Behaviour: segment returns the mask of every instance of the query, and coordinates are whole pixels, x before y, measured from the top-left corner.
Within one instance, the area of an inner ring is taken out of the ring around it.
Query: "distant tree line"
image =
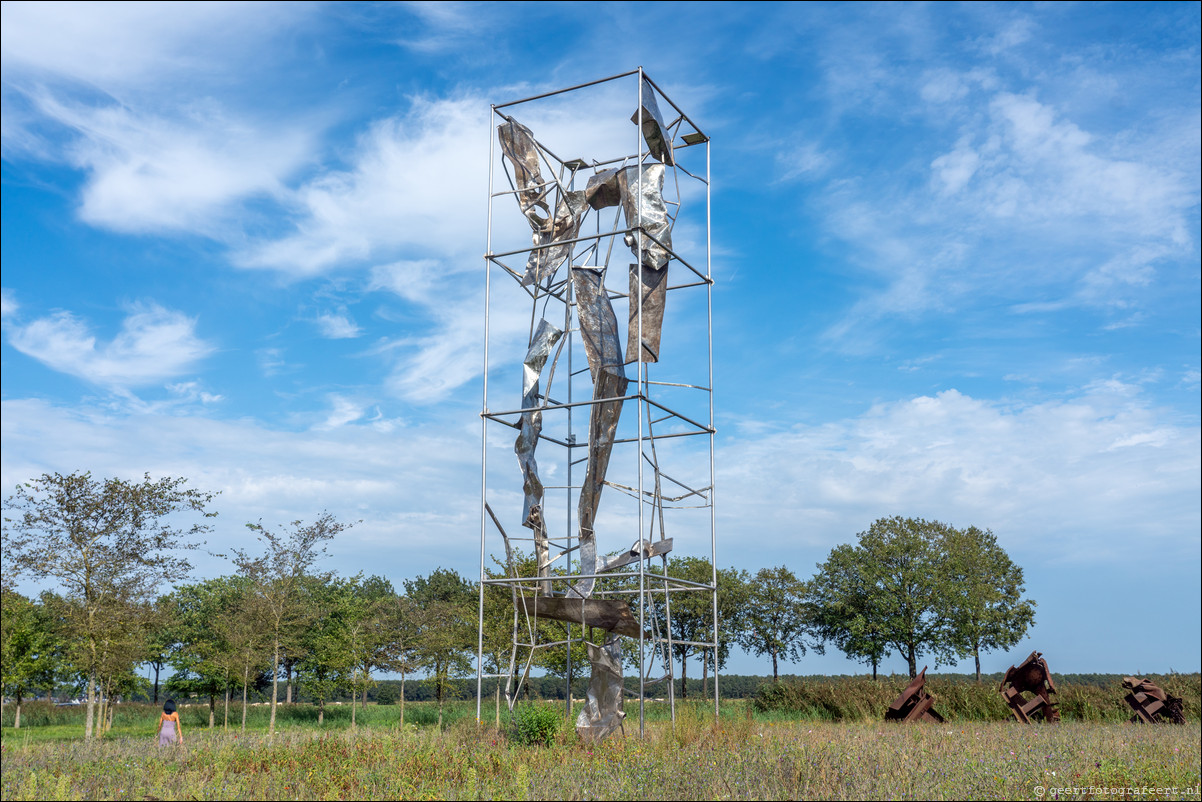
[[[258,522],[246,525],[258,544],[231,550],[229,575],[189,583],[188,555],[210,529],[212,494],[189,489],[185,479],[95,480],[88,473],[55,474],[21,484],[5,502],[2,561],[3,695],[19,704],[68,681],[80,687],[87,699],[86,736],[103,733],[111,720],[111,701],[141,693],[157,702],[163,693],[208,700],[210,725],[229,725],[231,701],[244,729],[248,700],[264,693],[271,702],[270,731],[274,731],[277,705],[304,699],[319,707],[319,722],[328,703],[350,697],[352,720],[367,701],[398,704],[402,723],[406,698],[437,700],[440,720],[445,700],[465,691],[462,680],[476,671],[478,584],[443,568],[404,581],[399,589],[380,576],[341,577],[321,567],[329,542],[350,526],[327,514],[279,528]],[[712,672],[724,668],[733,645],[771,662],[773,681],[780,680],[779,664],[832,646],[877,671],[882,659],[895,654],[906,659],[911,677],[924,658],[938,664],[973,656],[980,680],[980,654],[1017,644],[1033,621],[1034,602],[1024,597],[1023,576],[989,531],[901,517],[878,520],[852,544],[837,546],[808,582],[783,565],[755,572],[718,568],[702,557],[672,557],[666,564],[668,574],[708,585],[717,577],[718,649],[694,645],[714,641],[710,593],[672,593],[670,618],[678,694],[710,696]],[[540,650],[536,667],[547,676],[527,676],[524,692],[543,699],[585,694],[588,662],[581,642],[572,649]],[[507,672],[514,612],[510,589],[487,584],[484,596],[484,672]],[[514,569],[533,576],[533,555],[513,553],[509,565],[494,557],[493,577]],[[19,576],[50,581],[55,588],[28,599],[14,590]],[[750,696],[753,678],[722,676],[722,695]],[[539,618],[538,637],[544,642],[564,641],[566,624]],[[651,596],[651,612],[661,632],[670,630],[662,593]],[[500,710],[501,679],[484,685]],[[154,680],[139,677],[138,666],[149,666]],[[699,666],[701,677],[689,677],[690,662]],[[605,632],[585,633],[599,642]]]

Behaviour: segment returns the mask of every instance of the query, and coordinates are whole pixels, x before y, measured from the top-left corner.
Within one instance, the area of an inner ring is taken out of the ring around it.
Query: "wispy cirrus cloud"
[[[68,161],[88,174],[80,199],[79,216],[94,226],[130,233],[176,231],[225,239],[231,235],[232,219],[240,203],[258,197],[277,197],[284,192],[284,179],[306,162],[313,146],[313,136],[298,126],[291,129],[269,131],[246,120],[233,119],[213,103],[197,103],[168,118],[113,105],[91,106],[42,97],[36,99],[38,110],[73,133],[63,152]]]
[[[1075,121],[1063,102],[1044,99],[1041,85],[1013,88],[1019,81],[966,58],[959,67],[927,68],[922,60],[909,64],[896,55],[900,76],[915,75],[917,120],[925,135],[890,145],[911,150],[902,168],[891,173],[865,172],[856,161],[855,146],[843,147],[841,161],[831,166],[825,187],[808,206],[876,283],[827,333],[828,340],[844,344],[870,337],[873,326],[890,317],[964,310],[988,298],[991,305],[1009,300],[1017,311],[1058,311],[1073,307],[1125,310],[1155,296],[1132,292],[1155,288],[1159,270],[1196,260],[1199,159],[1202,132],[1197,111],[1163,116],[1150,128],[1125,128],[1121,121]],[[997,46],[1019,47],[1038,34],[1037,26],[1015,23],[1000,33]],[[909,98],[915,87],[898,84],[898,95]],[[830,81],[846,80],[847,73],[839,70]],[[944,140],[945,148],[929,149]]]
[[[5,4],[3,11],[3,58],[4,154],[69,164],[87,175],[80,192],[79,216],[91,225],[127,233],[160,232],[196,233],[223,241],[240,240],[239,206],[250,199],[278,194],[284,180],[310,159],[324,123],[313,113],[304,120],[271,118],[221,90],[229,77],[263,55],[265,42],[311,15],[312,8],[287,5],[182,3],[165,6],[138,3],[52,4]]]
[[[313,9],[286,3],[227,3],[181,2],[168,5],[120,2],[99,4],[7,3],[0,14],[5,83],[21,80],[63,81],[94,86],[113,95],[185,76],[191,81],[237,68],[230,57],[243,53],[249,42],[288,28],[313,13]]]
[[[9,342],[14,348],[52,369],[104,387],[122,390],[157,383],[190,371],[215,350],[213,345],[196,335],[196,320],[154,304],[140,304],[131,308],[116,336],[107,342],[98,339],[86,323],[68,311],[62,311],[24,323],[9,315],[5,327]]]

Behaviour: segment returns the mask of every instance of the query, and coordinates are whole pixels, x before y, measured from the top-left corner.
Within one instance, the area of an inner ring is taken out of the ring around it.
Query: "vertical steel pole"
[[[707,137],[706,144],[706,265],[707,287],[707,323],[709,387],[709,428],[710,508],[712,579],[714,587],[712,604],[714,647],[714,692],[715,718],[720,715],[718,658],[719,623],[717,593],[716,520],[715,439],[713,349],[713,331],[712,297],[713,293],[711,228],[712,214],[711,191],[712,186],[711,163],[711,145]]]
[[[636,541],[639,552],[639,694],[640,737],[645,737],[645,567],[646,562],[642,552],[642,536],[644,532],[643,506],[643,415],[646,392],[643,369],[642,338],[642,268],[644,251],[642,225],[643,140],[644,90],[645,83],[642,65],[638,69],[638,121],[636,134],[637,152],[636,216],[637,270],[637,312],[638,318],[636,352],[638,426],[637,445],[638,492],[637,496],[638,512],[638,537]]]
[[[484,259],[485,272],[484,315],[484,355],[481,423],[482,427],[481,442],[482,456],[480,528],[480,559],[478,613],[477,688],[476,718],[478,728],[481,723],[483,644],[484,587],[486,546],[487,456],[488,367],[489,347],[489,325],[491,264],[489,260],[491,253],[494,157],[494,150],[492,142],[492,130],[495,106],[491,106],[487,123],[489,156],[486,252]]]

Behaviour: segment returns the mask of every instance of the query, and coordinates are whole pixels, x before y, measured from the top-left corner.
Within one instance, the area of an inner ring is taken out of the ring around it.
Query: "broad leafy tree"
[[[771,656],[774,682],[779,682],[779,661],[797,662],[807,650],[803,639],[808,630],[805,600],[806,585],[784,565],[760,569],[748,583],[739,641],[744,649],[757,656]]]
[[[141,482],[118,479],[94,480],[89,473],[53,473],[19,485],[6,501],[3,534],[4,572],[57,580],[67,603],[64,612],[78,667],[87,680],[87,713],[84,737],[93,737],[97,684],[107,658],[113,654],[105,644],[122,625],[121,616],[152,599],[159,585],[184,579],[192,567],[183,555],[199,546],[199,537],[210,528],[205,522],[182,527],[183,513],[196,513],[207,519],[217,514],[206,510],[214,495],[186,487],[185,478],[151,479],[148,473]]]
[[[224,725],[228,726],[229,691],[241,674],[241,651],[231,635],[239,632],[234,619],[249,612],[242,607],[245,582],[237,577],[221,577],[178,587],[159,604],[168,615],[165,631],[173,645],[170,661],[177,670],[168,683],[173,692],[203,695],[209,699],[210,727],[215,725],[216,698],[219,694],[224,696]]]
[[[393,667],[397,645],[395,613],[397,609],[394,603],[397,595],[391,583],[385,578],[373,575],[365,579],[357,577],[350,584],[352,599],[352,616],[348,619],[350,643],[354,670],[351,678],[353,690],[357,689],[361,695],[362,704],[366,706],[368,689],[374,684],[373,673],[387,671]],[[354,703],[351,716],[354,721]]]
[[[1018,643],[1034,620],[1035,602],[1022,597],[1025,589],[1022,569],[1012,562],[991,531],[970,527],[962,530],[949,529],[944,538],[946,579],[950,582],[948,586],[948,618],[951,624],[953,645],[959,656],[973,656],[977,682],[981,678],[980,652],[997,649],[1006,650]]]
[[[834,553],[812,581],[812,599],[828,607],[815,613],[821,621],[839,620],[835,611],[842,609],[844,627],[856,624],[855,614],[864,614],[869,620],[861,622],[861,636],[833,640],[855,646],[849,657],[864,659],[866,648],[884,647],[906,658],[910,678],[917,676],[917,662],[929,654],[937,665],[954,657],[948,613],[949,582],[946,573],[944,541],[951,529],[947,524],[919,519],[895,517],[879,519],[858,536],[858,545]]]
[[[434,687],[439,711],[439,726],[441,727],[445,699],[452,688],[452,680],[469,672],[476,643],[476,616],[478,596],[475,587],[452,570],[439,568],[426,577],[419,576],[414,579],[405,581],[406,595],[410,598],[417,612],[418,630],[417,644],[420,658]]]
[[[351,581],[334,578],[323,582],[311,577],[306,580],[308,600],[313,609],[314,616],[310,625],[304,628],[299,640],[301,656],[297,663],[298,677],[303,679],[308,694],[318,706],[318,725],[323,725],[326,705],[348,682],[355,670],[353,649],[350,634],[356,613],[353,585]]]
[[[3,590],[0,602],[0,670],[3,697],[12,697],[16,705],[13,729],[20,729],[22,703],[26,696],[53,689],[61,672],[64,645],[55,631],[54,622],[43,605],[11,590]]]
[[[849,658],[870,665],[874,681],[882,660],[892,651],[883,634],[882,616],[878,615],[880,607],[876,597],[886,591],[877,571],[878,566],[864,559],[864,554],[851,545],[843,544],[833,549],[825,563],[820,564],[818,574],[807,584],[806,599],[807,616],[811,633],[817,641],[815,649],[823,654],[827,642],[833,644]]]

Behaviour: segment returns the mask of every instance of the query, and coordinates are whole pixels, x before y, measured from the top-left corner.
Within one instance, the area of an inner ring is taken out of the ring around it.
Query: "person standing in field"
[[[158,743],[159,747],[174,744],[182,745],[183,741],[179,715],[174,700],[167,698],[158,725]]]

